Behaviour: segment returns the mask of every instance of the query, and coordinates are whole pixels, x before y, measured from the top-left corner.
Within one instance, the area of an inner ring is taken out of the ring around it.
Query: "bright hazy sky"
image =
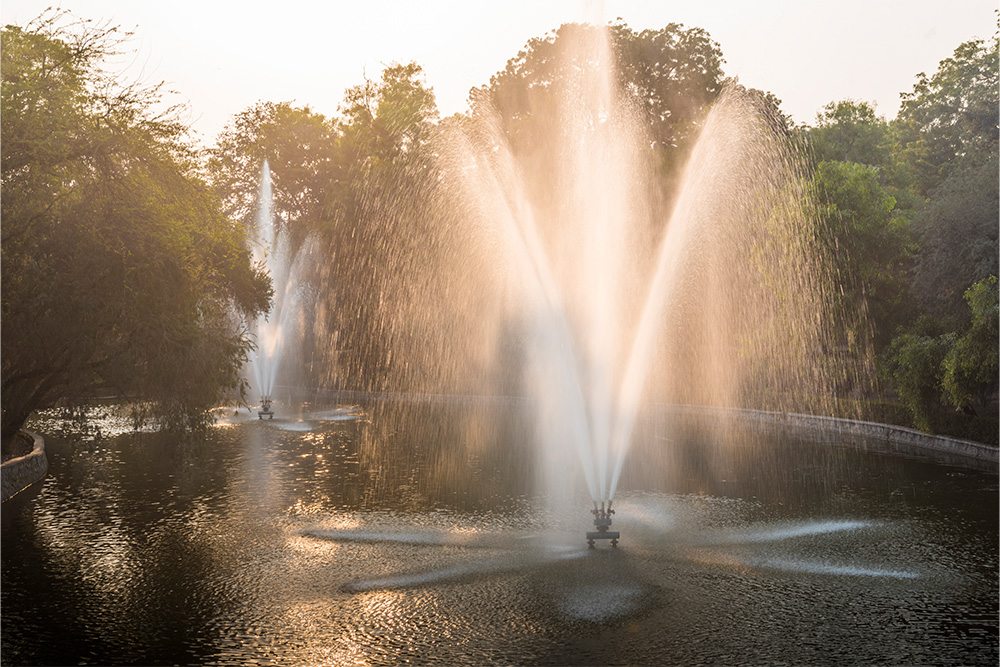
[[[568,21],[604,22],[621,16],[633,30],[663,27],[672,22],[706,29],[723,50],[725,74],[738,77],[743,85],[773,92],[796,122],[814,123],[817,111],[830,101],[848,98],[875,102],[879,113],[891,119],[898,111],[899,93],[911,90],[918,72],[930,73],[965,40],[990,37],[996,32],[996,0],[543,0],[287,0],[263,3],[250,0],[66,0],[60,5],[80,18],[107,19],[136,34],[130,46],[137,52],[118,66],[149,83],[164,81],[190,105],[190,120],[203,141],[210,144],[228,120],[257,101],[292,101],[329,116],[336,114],[345,90],[367,77],[377,79],[384,63],[415,61],[424,68],[427,83],[434,89],[442,116],[465,110],[469,88],[485,84],[533,37],[540,37]],[[24,24],[58,0],[1,0],[1,23]]]

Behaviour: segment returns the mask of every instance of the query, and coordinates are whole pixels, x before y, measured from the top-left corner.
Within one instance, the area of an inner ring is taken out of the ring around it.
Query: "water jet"
[[[642,473],[625,467],[643,409],[670,404],[753,407],[765,404],[787,409],[808,398],[832,396],[838,375],[852,370],[832,362],[824,351],[837,349],[829,271],[813,240],[807,166],[798,148],[778,131],[754,92],[729,84],[708,110],[669,200],[659,199],[662,176],[632,100],[619,88],[614,55],[602,30],[584,30],[574,36],[581,42],[565,52],[578,61],[546,92],[554,117],[536,121],[531,148],[516,143],[518,130],[487,107],[475,119],[475,134],[445,134],[439,154],[458,199],[452,207],[470,227],[468,248],[490,247],[493,271],[482,272],[482,292],[517,295],[477,311],[474,335],[490,334],[485,322],[496,322],[497,339],[516,331],[524,375],[519,387],[535,407],[535,441],[544,495],[554,503],[580,503],[584,486],[597,511],[587,542],[619,539],[611,527],[611,506],[624,476]]]
[[[305,311],[310,301],[310,296],[301,279],[302,264],[310,258],[311,239],[295,249],[278,223],[275,209],[272,176],[268,160],[264,158],[261,168],[251,251],[254,263],[264,267],[272,281],[274,296],[270,311],[258,316],[249,324],[257,345],[244,369],[245,380],[261,398],[260,418],[274,416],[270,408],[279,375],[286,381],[294,378],[294,371],[286,361],[294,357],[299,346]]]

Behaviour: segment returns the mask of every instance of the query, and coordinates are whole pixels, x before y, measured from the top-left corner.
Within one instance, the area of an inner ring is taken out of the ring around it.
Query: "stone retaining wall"
[[[32,484],[42,479],[47,474],[48,464],[44,447],[44,440],[40,435],[27,431],[21,432],[33,440],[33,450],[27,455],[9,460],[0,466],[0,484],[2,484],[2,501],[6,501]]]
[[[805,440],[860,447],[869,450],[923,457],[943,463],[997,471],[999,448],[980,443],[943,436],[936,436],[900,426],[830,417],[747,409],[675,404],[661,405],[656,407],[659,413],[702,426],[711,426],[723,421],[736,427],[766,434],[776,434]],[[526,397],[462,396],[430,394],[404,394],[333,391],[330,396],[344,401],[393,400],[408,402],[500,401],[523,403],[531,403]]]
[[[698,421],[723,419],[743,425],[753,430],[775,432],[807,440],[856,445],[869,449],[923,456],[943,462],[996,470],[1000,449],[976,442],[929,434],[900,426],[822,416],[732,408],[672,405],[664,407],[668,413]]]

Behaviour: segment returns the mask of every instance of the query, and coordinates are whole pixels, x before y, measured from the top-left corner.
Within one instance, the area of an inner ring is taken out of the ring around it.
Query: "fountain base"
[[[260,420],[263,420],[266,415],[269,419],[273,419],[274,413],[271,409],[271,399],[267,397],[263,397],[261,401],[261,408],[258,412],[258,416]]]
[[[598,509],[595,501],[595,508],[590,512],[595,516],[594,523],[597,531],[588,531],[586,535],[588,547],[594,549],[597,540],[610,540],[612,548],[617,548],[620,532],[608,530],[612,524],[611,516],[615,513],[609,501],[606,510],[603,502]]]

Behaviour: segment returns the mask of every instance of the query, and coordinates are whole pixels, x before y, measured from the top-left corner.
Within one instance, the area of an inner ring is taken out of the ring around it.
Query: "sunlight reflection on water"
[[[414,453],[395,461],[371,455],[383,435],[372,418],[318,420],[311,431],[292,431],[253,418],[209,431],[204,441],[180,445],[164,435],[150,434],[76,443],[50,438],[50,474],[34,495],[3,504],[3,606],[5,662],[96,663],[315,664],[326,662],[471,664],[662,663],[762,664],[780,659],[801,664],[903,662],[910,664],[996,664],[996,477],[910,461],[790,445],[776,473],[749,459],[746,466],[762,480],[733,495],[730,483],[711,493],[622,490],[613,526],[622,532],[621,547],[587,550],[583,535],[591,519],[586,500],[560,514],[540,498],[522,497],[499,483],[488,457],[469,459],[467,474],[433,488],[410,481],[437,457],[445,415],[436,412],[425,440],[416,425],[392,429]],[[816,486],[810,473],[820,469],[828,484]]]

